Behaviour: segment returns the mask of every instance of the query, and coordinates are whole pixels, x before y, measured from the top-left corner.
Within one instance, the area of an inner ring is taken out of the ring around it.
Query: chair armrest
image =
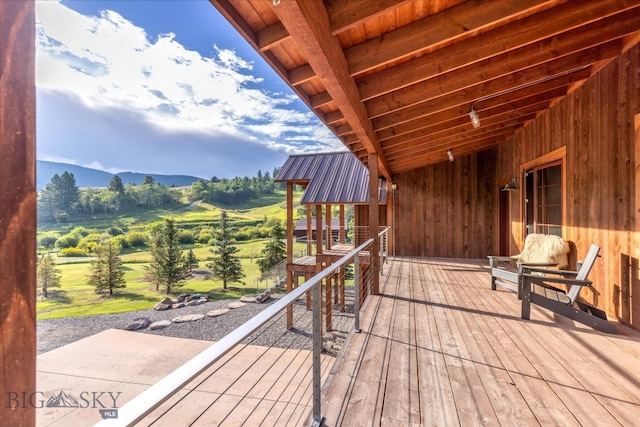
[[[526,274],[533,272],[539,273],[552,274],[560,276],[569,277],[574,277],[577,275],[577,271],[565,270],[561,270],[542,268],[531,267],[527,264],[523,264],[523,273]]]
[[[526,281],[536,281],[556,283],[572,286],[574,285],[581,286],[591,286],[592,282],[589,280],[583,280],[573,279],[561,277],[544,277],[536,275],[528,274],[522,274],[523,279]]]
[[[515,260],[512,257],[508,256],[488,256],[490,267],[495,268],[497,268],[499,262],[510,262]]]
[[[521,265],[523,269],[524,268],[531,267],[537,268],[544,267],[550,267],[557,266],[557,263],[543,262],[538,263],[536,262],[520,262],[516,264],[520,267]]]
[[[514,261],[514,258],[513,258],[509,256],[488,256],[489,260],[492,260],[505,262]]]

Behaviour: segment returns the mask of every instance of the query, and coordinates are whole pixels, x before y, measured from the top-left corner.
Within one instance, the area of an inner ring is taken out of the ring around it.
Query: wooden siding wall
[[[454,162],[444,162],[393,176],[397,188],[395,195],[395,204],[396,254],[401,255],[480,258],[497,253],[499,246],[497,231],[498,227],[498,218],[497,211],[499,190],[495,181],[496,150],[492,149],[466,156],[456,157]]]
[[[354,205],[354,227],[368,227],[369,223],[369,205]],[[386,205],[379,205],[379,226],[382,227],[388,225],[386,214]],[[368,238],[367,234],[360,233],[356,233],[356,246],[357,246],[367,240]]]
[[[36,290],[36,208],[35,175],[35,11],[34,1],[0,1],[0,274],[0,395],[2,399],[0,406],[0,426],[35,426],[35,408],[28,400],[36,390],[36,317],[35,312]],[[17,396],[27,396],[27,401],[19,400]],[[8,398],[16,396],[14,400]]]
[[[640,154],[637,117],[640,112],[640,45],[636,45],[602,69],[583,85],[530,124],[521,132],[498,149],[498,180],[507,182],[509,176],[518,176],[521,184],[521,166],[554,150],[566,147],[565,183],[565,218],[564,237],[576,243],[579,259],[583,258],[592,242],[601,246],[601,255],[589,277],[595,282],[592,288],[581,293],[581,297],[621,322],[640,330],[640,287],[638,277],[638,260],[639,192]],[[509,213],[512,225],[512,252],[516,254],[523,241],[522,212],[522,193],[519,189],[510,200]]]

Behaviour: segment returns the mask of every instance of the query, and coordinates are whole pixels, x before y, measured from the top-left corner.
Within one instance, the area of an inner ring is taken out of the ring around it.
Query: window
[[[525,204],[526,220],[526,234],[535,233],[550,234],[562,236],[562,202],[563,198],[562,181],[562,162],[558,161],[530,169],[525,172],[526,194]]]

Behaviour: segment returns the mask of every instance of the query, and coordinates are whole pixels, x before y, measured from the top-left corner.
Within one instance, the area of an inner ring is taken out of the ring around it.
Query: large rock
[[[129,324],[124,328],[127,330],[138,330],[147,328],[151,323],[150,319],[146,317],[137,317]]]
[[[174,302],[171,298],[167,297],[165,297],[161,302],[160,300],[160,304],[166,304],[171,306]]]
[[[160,320],[162,321],[157,321],[151,324],[149,327],[150,330],[154,330],[166,328],[172,324],[172,322],[168,320]]]
[[[240,300],[240,302],[247,303],[256,303],[257,301],[256,297],[254,296],[242,296]]]
[[[195,321],[203,319],[206,316],[203,314],[188,314],[186,315],[179,316],[177,317],[172,319],[171,322],[176,323],[182,323]]]
[[[204,301],[192,299],[191,301],[185,302],[185,306],[195,306],[203,303]]]
[[[225,314],[229,312],[231,310],[227,308],[222,308],[224,309],[216,309],[212,310],[207,313],[207,316],[212,317],[217,317]]]
[[[185,304],[181,302],[177,303],[176,303],[172,305],[172,309],[177,309],[185,307]]]
[[[241,302],[237,301],[239,302],[233,302],[229,304],[228,303],[228,308],[233,309],[239,308],[245,305],[245,303]]]
[[[157,303],[154,307],[154,310],[160,311],[164,311],[170,309],[172,306],[172,304],[164,304],[160,302],[161,303]]]

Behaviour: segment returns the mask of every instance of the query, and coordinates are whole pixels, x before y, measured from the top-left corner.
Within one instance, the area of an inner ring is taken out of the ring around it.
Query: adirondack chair
[[[592,244],[585,259],[576,272],[570,271],[539,268],[524,266],[521,276],[522,284],[522,304],[521,319],[530,320],[530,305],[535,304],[578,322],[592,327],[597,330],[607,333],[617,334],[616,327],[603,318],[592,313],[600,314],[599,310],[591,309],[586,305],[576,301],[582,287],[591,285],[592,281],[586,280],[594,264],[600,249],[598,245]],[[566,292],[553,286],[553,284],[561,284],[569,287]],[[544,277],[538,274],[544,272]]]
[[[533,234],[529,234],[525,239],[523,251],[520,254],[512,256],[488,256],[491,269],[491,289],[494,290],[499,286],[517,293],[519,300],[521,297],[521,283],[520,279],[524,265],[539,267],[553,267],[564,268],[568,267],[568,256],[570,248],[567,242],[560,237],[555,235]],[[516,270],[509,264],[516,261],[517,265]]]

